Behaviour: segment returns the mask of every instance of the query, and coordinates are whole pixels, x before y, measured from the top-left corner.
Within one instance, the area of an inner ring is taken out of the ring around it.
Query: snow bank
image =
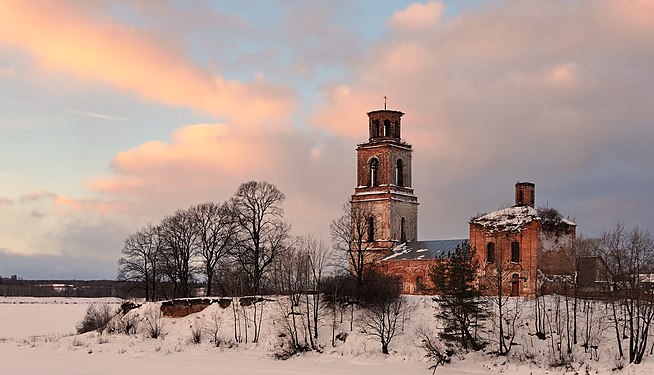
[[[279,374],[430,374],[416,333],[419,328],[429,330],[435,335],[442,324],[435,316],[440,312],[430,296],[408,296],[410,316],[398,326],[398,333],[389,346],[390,355],[382,355],[378,339],[365,334],[359,324],[361,311],[355,310],[351,329],[351,310],[346,309],[336,315],[335,333],[347,337],[332,347],[331,342],[333,315],[326,309],[321,321],[318,341],[323,353],[310,352],[294,356],[285,361],[275,360],[273,354],[280,344],[284,315],[281,308],[288,301],[284,296],[265,302],[260,341],[251,343],[251,336],[238,342],[234,336],[234,309],[213,304],[202,311],[182,318],[163,318],[163,336],[156,339],[147,338],[145,319],[159,311],[160,303],[147,303],[114,321],[133,317],[139,321],[136,334],[129,335],[117,332],[100,334],[93,332],[81,335],[63,335],[73,331],[89,302],[73,304],[57,303],[0,304],[2,327],[0,343],[0,373],[96,374],[133,373],[171,374],[207,372],[274,375]],[[495,319],[490,319],[486,327],[489,345],[485,352],[454,355],[452,363],[438,368],[437,373],[471,374],[503,373],[508,374],[545,374],[582,373],[613,374],[613,369],[622,365],[629,374],[648,374],[654,372],[654,357],[647,355],[641,365],[628,365],[626,360],[616,360],[614,340],[604,304],[597,301],[592,326],[605,328],[598,330],[598,354],[594,358],[581,347],[581,338],[586,323],[581,312],[578,319],[579,343],[573,346],[571,367],[552,367],[552,339],[540,340],[534,334],[534,301],[513,299],[510,303],[520,302],[522,307],[517,326],[516,344],[507,357],[496,357],[491,352],[497,348],[494,339]],[[32,336],[32,321],[37,317],[42,321],[51,323],[40,332],[41,336]],[[194,327],[204,327],[202,341],[197,345],[190,339]],[[211,332],[215,326],[222,343],[217,347],[211,340]],[[554,311],[557,300],[553,297],[547,297],[548,311]],[[35,310],[28,314],[15,306],[32,306]],[[5,329],[13,325],[11,336]],[[70,323],[64,328],[65,318]]]

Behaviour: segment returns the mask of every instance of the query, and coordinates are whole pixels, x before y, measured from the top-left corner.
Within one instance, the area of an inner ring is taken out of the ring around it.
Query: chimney
[[[535,199],[535,184],[530,182],[517,182],[515,186],[515,206],[527,206],[534,207]]]

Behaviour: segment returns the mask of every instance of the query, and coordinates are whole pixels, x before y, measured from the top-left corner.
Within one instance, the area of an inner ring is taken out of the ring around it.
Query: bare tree
[[[206,281],[206,286],[205,295],[208,296],[212,295],[212,287],[218,262],[224,259],[236,242],[237,232],[237,225],[226,204],[220,205],[213,202],[206,202],[190,208],[191,221],[197,237],[198,254],[201,260],[203,270]]]
[[[643,230],[637,227],[627,230],[621,222],[611,230],[604,232],[600,249],[601,253],[612,271],[614,282],[612,294],[613,312],[615,320],[614,327],[620,357],[623,355],[621,337],[626,335],[621,333],[618,318],[620,314],[624,315],[625,324],[622,328],[629,340],[629,363],[641,363],[646,350],[650,326],[654,317],[654,297],[651,289],[645,282],[654,268],[654,242],[649,232]],[[617,309],[615,303],[618,299],[623,309]]]
[[[519,297],[511,297],[504,292],[504,286],[510,279],[512,272],[508,272],[506,267],[509,260],[504,257],[504,252],[500,251],[495,256],[492,273],[488,273],[489,282],[484,284],[491,286],[494,297],[488,298],[495,308],[495,319],[492,320],[493,325],[498,329],[497,339],[498,343],[498,349],[497,354],[501,356],[507,355],[515,343],[516,331],[516,326],[522,313],[522,307],[524,303]]]
[[[135,282],[144,288],[145,296],[146,300],[153,301],[155,298],[158,281],[160,277],[159,272],[159,257],[161,253],[162,245],[159,234],[160,230],[159,228],[148,223],[145,227],[129,235],[125,241],[122,251],[123,256],[119,260],[118,279]]]
[[[285,196],[276,186],[264,181],[252,181],[241,184],[231,201],[230,207],[240,229],[239,243],[234,252],[235,258],[248,277],[248,288],[251,293],[260,293],[262,289],[261,283],[266,271],[276,257],[286,249],[289,235],[290,227],[283,219],[284,212],[282,206]]]
[[[198,235],[194,230],[192,216],[189,210],[178,210],[172,215],[164,218],[161,225],[161,233],[163,244],[163,257],[165,261],[166,273],[174,287],[173,298],[180,296],[185,297],[190,297],[190,293],[189,284],[192,280],[195,270],[192,262],[195,253]]]
[[[310,333],[307,326],[304,322],[302,304],[306,301],[302,296],[307,294],[308,283],[309,265],[307,254],[298,246],[299,240],[297,238],[293,245],[286,251],[283,259],[276,259],[273,265],[272,274],[272,278],[278,293],[288,296],[288,302],[285,300],[278,301],[278,307],[283,317],[281,326],[287,342],[287,347],[284,353],[289,354],[309,350],[310,346],[309,341]]]
[[[363,205],[353,206],[349,201],[343,205],[341,216],[332,221],[330,228],[330,232],[334,249],[340,253],[346,260],[346,271],[352,275],[356,280],[358,285],[362,285],[364,280],[372,270],[373,260],[373,255],[368,249],[370,242],[368,236],[369,232],[369,219],[371,216],[371,210],[369,206]]]
[[[327,270],[331,256],[331,252],[324,242],[310,235],[301,238],[300,245],[307,254],[308,268],[308,288],[306,296],[307,300],[307,306],[311,306],[311,311],[310,315],[313,322],[313,331],[314,339],[318,339],[318,324],[321,313],[321,301],[320,297],[323,292],[323,286],[324,274]]]
[[[407,312],[405,299],[401,295],[401,284],[399,280],[392,278],[375,275],[374,280],[368,279],[365,286],[371,289],[365,293],[365,309],[361,317],[360,324],[364,331],[369,335],[377,337],[380,340],[382,352],[389,355],[388,346],[397,333],[398,323],[402,321]]]

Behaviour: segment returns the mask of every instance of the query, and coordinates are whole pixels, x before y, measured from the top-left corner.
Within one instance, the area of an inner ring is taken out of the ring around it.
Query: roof
[[[519,231],[527,224],[535,220],[540,220],[537,210],[529,206],[515,206],[495,211],[474,219],[471,222],[493,231]]]
[[[454,252],[456,247],[468,241],[468,239],[448,239],[446,240],[435,240],[408,242],[398,245],[392,249],[392,253],[381,260],[410,260],[435,259],[445,257]]]
[[[541,212],[547,213],[547,210],[536,209],[530,206],[514,206],[489,213],[471,220],[472,224],[478,225],[490,230],[491,233],[496,232],[519,232],[528,224],[534,221],[542,221],[551,225],[577,226],[576,224],[569,220],[562,217],[555,211],[557,217],[541,217]]]

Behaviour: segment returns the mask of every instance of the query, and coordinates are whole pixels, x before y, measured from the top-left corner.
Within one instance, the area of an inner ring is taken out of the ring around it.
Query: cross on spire
[[[388,100],[387,96],[382,97],[384,98],[384,110],[388,109],[387,108],[387,98]]]

